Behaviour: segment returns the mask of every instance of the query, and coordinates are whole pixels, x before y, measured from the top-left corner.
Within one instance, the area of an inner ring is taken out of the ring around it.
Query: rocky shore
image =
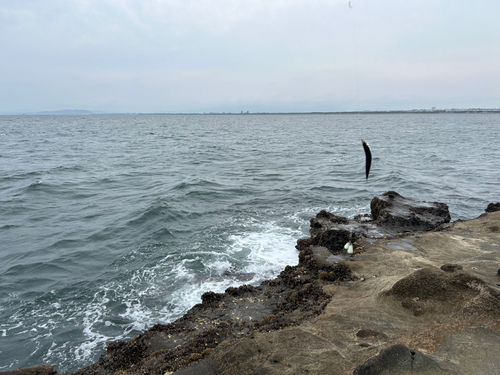
[[[176,321],[166,325],[157,325],[131,340],[108,343],[106,351],[95,364],[75,371],[73,375],[124,374],[228,375],[238,374],[500,374],[500,204],[490,204],[486,213],[473,220],[450,223],[450,215],[446,204],[412,201],[392,191],[372,199],[371,213],[348,219],[323,211],[311,219],[311,238],[297,240],[298,266],[287,266],[276,279],[266,281],[256,287],[247,285],[228,289],[222,294],[210,292],[204,294],[201,302]],[[7,372],[2,374],[58,374],[52,366],[43,366]],[[347,254],[345,244],[353,243],[353,254]]]

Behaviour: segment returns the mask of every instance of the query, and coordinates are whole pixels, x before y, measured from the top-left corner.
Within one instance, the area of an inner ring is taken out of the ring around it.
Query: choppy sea
[[[500,201],[500,114],[378,114],[310,115],[143,115],[39,116],[0,116],[0,371],[44,364],[54,365],[58,371],[71,371],[97,361],[107,341],[129,339],[157,323],[168,323],[180,317],[207,291],[223,292],[229,286],[257,283],[277,275],[286,265],[298,264],[295,241],[308,235],[309,219],[322,209],[347,217],[369,212],[370,199],[390,189],[413,199],[448,203],[453,220],[475,218],[483,212],[489,202]],[[374,158],[369,180],[365,182],[362,137],[370,144]]]

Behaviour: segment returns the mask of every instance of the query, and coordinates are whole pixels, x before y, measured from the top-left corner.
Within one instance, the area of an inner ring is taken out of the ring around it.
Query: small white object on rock
[[[350,240],[349,242],[345,244],[344,249],[346,249],[348,254],[352,254],[354,253],[353,248],[353,246]]]

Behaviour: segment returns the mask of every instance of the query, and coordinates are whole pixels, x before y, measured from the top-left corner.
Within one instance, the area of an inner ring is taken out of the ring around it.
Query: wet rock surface
[[[500,352],[500,291],[497,272],[500,261],[500,231],[493,229],[500,227],[500,212],[486,213],[473,220],[444,225],[449,222],[448,208],[444,204],[411,201],[394,192],[388,192],[372,200],[372,213],[348,219],[323,211],[311,220],[311,238],[297,240],[299,265],[286,267],[276,279],[266,281],[258,286],[245,285],[227,289],[225,293],[204,293],[201,302],[176,321],[166,325],[158,325],[129,341],[111,342],[97,363],[79,370],[73,374],[177,374],[181,375],[308,374],[326,373],[331,374],[498,374],[500,357],[483,354]],[[354,255],[347,254],[344,246],[350,240],[354,245]]]

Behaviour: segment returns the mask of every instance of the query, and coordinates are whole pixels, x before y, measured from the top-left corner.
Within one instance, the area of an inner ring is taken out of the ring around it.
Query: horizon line
[[[412,109],[390,110],[364,110],[342,111],[307,111],[293,112],[289,111],[279,112],[268,111],[260,112],[242,111],[238,112],[224,111],[217,112],[213,111],[195,112],[111,112],[94,110],[74,109],[70,110],[38,111],[12,111],[0,112],[0,115],[52,115],[260,115],[285,115],[330,114],[369,114],[412,113],[500,113],[500,108],[447,108],[443,109],[435,108],[429,109]]]

